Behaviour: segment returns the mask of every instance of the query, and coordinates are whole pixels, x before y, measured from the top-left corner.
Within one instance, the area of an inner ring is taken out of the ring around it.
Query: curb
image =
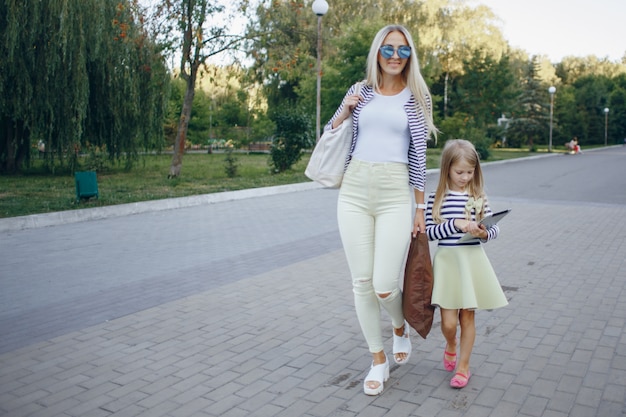
[[[0,219],[0,233],[52,226],[133,215],[148,212],[176,209],[243,199],[315,189],[321,189],[321,186],[313,182],[300,183],[216,193],[132,203],[93,208],[62,211]]]
[[[323,187],[313,182],[300,183],[216,193],[132,203],[93,208],[61,211],[0,219],[0,233],[24,230],[45,227],[125,216],[133,215],[147,212],[169,210],[250,198],[294,192],[318,189],[323,189]],[[489,162],[484,163],[483,166],[515,162],[561,155],[560,153],[547,154]],[[426,170],[427,175],[439,173],[439,168]]]

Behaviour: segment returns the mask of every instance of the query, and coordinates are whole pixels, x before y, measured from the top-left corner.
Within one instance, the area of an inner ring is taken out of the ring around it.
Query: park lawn
[[[310,181],[303,173],[310,154],[304,154],[302,159],[289,171],[278,174],[271,173],[268,154],[259,154],[236,153],[238,169],[236,178],[229,178],[226,174],[224,159],[226,155],[221,153],[189,153],[184,156],[181,177],[173,179],[167,178],[172,155],[144,155],[131,171],[125,171],[123,166],[114,166],[97,173],[99,197],[76,203],[76,191],[73,175],[65,174],[52,175],[43,173],[42,162],[38,160],[33,161],[32,167],[22,175],[0,175],[0,218],[4,218],[84,208],[97,207],[145,201],[288,184]],[[494,150],[488,161],[525,157],[533,154],[527,151],[510,149]],[[438,168],[441,149],[427,149],[427,168]]]

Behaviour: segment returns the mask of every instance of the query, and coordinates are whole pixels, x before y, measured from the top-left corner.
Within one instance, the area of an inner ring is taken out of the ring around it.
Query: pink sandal
[[[471,376],[470,372],[468,370],[467,375],[457,372],[451,380],[450,382],[450,386],[457,389],[464,388],[468,383]]]
[[[456,367],[456,358],[457,354],[448,352],[444,349],[444,354],[443,361],[444,369],[449,372],[453,372]],[[446,359],[446,356],[455,358],[451,360]]]

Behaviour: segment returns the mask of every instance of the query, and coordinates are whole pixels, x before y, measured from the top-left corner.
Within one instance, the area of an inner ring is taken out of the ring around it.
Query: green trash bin
[[[88,199],[92,197],[98,198],[99,194],[98,191],[98,187],[96,173],[95,171],[84,171],[80,172],[75,172],[76,198],[77,203],[82,199]]]

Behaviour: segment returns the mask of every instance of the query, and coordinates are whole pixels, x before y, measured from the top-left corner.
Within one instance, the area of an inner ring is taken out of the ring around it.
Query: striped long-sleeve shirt
[[[445,246],[478,245],[482,242],[485,242],[496,238],[500,232],[497,224],[487,228],[488,237],[484,240],[473,240],[461,243],[457,242],[465,233],[456,229],[454,222],[455,219],[466,219],[465,214],[465,209],[469,199],[469,194],[450,191],[448,191],[444,198],[441,210],[441,217],[445,220],[441,223],[435,223],[432,214],[435,194],[434,192],[429,195],[425,219],[426,225],[426,233],[430,241],[439,240],[438,246]],[[487,201],[485,199],[484,210],[484,217],[490,216],[492,212]],[[476,221],[475,209],[471,209],[471,220]]]
[[[425,187],[426,165],[426,151],[428,135],[428,130],[425,117],[424,109],[417,109],[415,98],[412,94],[411,97],[404,107],[408,120],[411,139],[409,143],[408,157],[409,179],[409,184],[417,190],[424,191]],[[358,132],[358,121],[363,108],[374,96],[374,92],[372,87],[364,85],[360,93],[363,98],[357,105],[353,111],[353,137],[350,149],[345,163],[344,172],[348,166],[355,148]],[[341,104],[325,127],[325,131],[332,128],[332,124],[343,108],[343,100]],[[357,85],[353,85],[346,94],[346,96],[354,94]]]

